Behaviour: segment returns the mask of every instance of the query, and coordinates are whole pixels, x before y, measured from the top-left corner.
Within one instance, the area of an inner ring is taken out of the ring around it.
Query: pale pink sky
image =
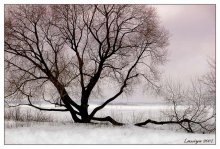
[[[152,5],[156,8],[162,24],[170,33],[170,44],[168,48],[169,52],[168,61],[162,68],[163,74],[163,79],[170,78],[181,82],[186,85],[190,83],[191,79],[201,75],[208,71],[209,65],[208,67],[207,60],[211,57],[215,57],[215,5]],[[142,87],[138,86],[135,90],[132,96],[123,96],[119,97],[119,98],[134,102],[140,100],[145,102],[149,102],[158,101],[147,93],[143,94],[142,91]],[[121,101],[118,98],[117,101]]]
[[[169,51],[169,58],[168,56],[169,61],[164,67],[164,72],[166,77],[169,76],[173,78],[179,79],[182,81],[188,81],[192,78],[202,74],[206,72],[208,68],[207,61],[210,57],[215,57],[215,5],[154,5],[157,9],[158,15],[160,16],[161,22],[164,27],[168,29],[171,35],[170,40],[170,46],[168,47]]]

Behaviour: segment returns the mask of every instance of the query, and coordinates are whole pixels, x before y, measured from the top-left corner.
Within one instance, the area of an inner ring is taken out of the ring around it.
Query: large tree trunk
[[[82,123],[89,123],[91,119],[90,118],[89,114],[88,113],[88,105],[89,107],[88,102],[91,91],[85,90],[87,91],[83,91],[82,93],[81,100],[80,112],[81,118]]]
[[[88,113],[88,101],[91,91],[84,92],[82,95],[81,101],[81,105],[76,104],[69,96],[67,92],[64,87],[59,82],[55,81],[53,81],[53,82],[59,93],[62,101],[67,109],[69,110],[73,120],[77,123],[89,123],[92,121],[90,120],[100,121],[104,122],[104,121],[112,123],[113,125],[117,125],[119,126],[123,125],[123,123],[119,123],[109,116],[108,117],[100,118],[94,117],[94,115],[90,116]],[[74,109],[75,107],[77,110],[77,111]],[[82,118],[79,118],[80,117]]]
[[[88,104],[82,104],[81,107],[80,112],[81,118],[81,122],[84,123],[89,123],[90,121],[88,113]]]

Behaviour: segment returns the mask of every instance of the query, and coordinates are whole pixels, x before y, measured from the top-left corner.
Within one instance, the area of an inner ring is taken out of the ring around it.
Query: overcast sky
[[[169,76],[173,78],[179,79],[182,81],[187,81],[194,77],[202,74],[206,72],[208,68],[207,61],[210,57],[215,57],[215,5],[156,5],[157,10],[159,17],[160,15],[161,22],[164,27],[168,29],[171,35],[170,40],[170,46],[168,47],[169,51],[169,58],[168,56],[169,62],[165,66],[164,70],[165,76]]]
[[[215,57],[215,5],[154,5],[157,9],[157,11],[161,21],[161,25],[163,25],[170,33],[170,44],[168,48],[169,52],[168,61],[164,67],[162,68],[164,73],[162,78],[171,78],[178,81],[178,80],[184,83],[189,83],[191,79],[203,74],[208,71],[208,67],[207,60],[211,57]],[[119,97],[121,98],[125,98],[130,101],[140,100],[144,99],[146,102],[146,98],[149,102],[153,97],[148,96],[141,93],[140,89],[137,88],[133,95],[128,97]]]

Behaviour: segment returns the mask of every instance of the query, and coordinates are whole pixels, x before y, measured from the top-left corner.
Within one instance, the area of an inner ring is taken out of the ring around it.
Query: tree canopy
[[[11,99],[27,99],[27,105],[43,110],[56,111],[69,111],[75,122],[89,122],[92,120],[105,121],[109,121],[115,124],[119,124],[110,117],[102,118],[95,117],[96,112],[100,110],[118,97],[127,90],[132,90],[132,88],[138,80],[145,80],[149,87],[156,88],[158,87],[156,83],[159,79],[159,73],[158,66],[165,63],[167,56],[167,48],[169,38],[168,31],[162,27],[155,8],[144,5],[43,5],[11,5],[6,6],[5,25],[5,82],[6,98]],[[102,86],[106,81],[110,81],[115,87],[117,91],[112,97],[108,97],[105,102],[88,113],[89,100],[92,94],[97,94],[102,90]],[[64,108],[44,109],[33,104],[32,100],[42,100],[51,104],[57,105]],[[80,104],[76,102],[76,99],[80,100]]]

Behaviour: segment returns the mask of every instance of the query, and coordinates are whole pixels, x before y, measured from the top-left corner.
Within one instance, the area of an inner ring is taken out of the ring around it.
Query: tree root
[[[122,123],[118,122],[109,116],[103,118],[93,117],[92,120],[101,121],[106,121],[112,123],[113,125],[120,126],[125,125]]]

